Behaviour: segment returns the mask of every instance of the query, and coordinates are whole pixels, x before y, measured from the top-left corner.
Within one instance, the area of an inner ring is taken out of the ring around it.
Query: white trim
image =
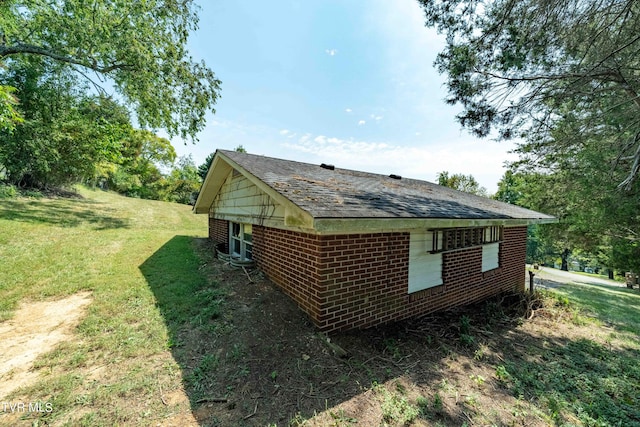
[[[253,251],[252,234],[252,225],[243,223],[229,221],[229,255],[240,260],[251,260]],[[234,236],[234,226],[238,226],[238,235]],[[248,227],[250,231],[246,231]]]

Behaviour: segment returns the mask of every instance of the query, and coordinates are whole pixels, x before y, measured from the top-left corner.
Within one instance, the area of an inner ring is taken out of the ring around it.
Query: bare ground
[[[227,332],[211,340],[184,332],[184,346],[174,351],[174,358],[185,367],[183,375],[188,376],[191,371],[182,360],[197,360],[208,354],[216,354],[219,365],[204,392],[187,388],[195,417],[203,425],[237,426],[290,425],[404,425],[402,405],[420,406],[421,412],[409,425],[548,425],[550,419],[544,417],[534,404],[513,395],[496,376],[496,368],[507,360],[527,359],[529,346],[560,345],[583,336],[593,339],[594,332],[588,327],[579,327],[563,321],[562,312],[530,305],[515,296],[503,296],[498,299],[452,311],[372,329],[325,336],[317,331],[303,312],[273,284],[256,274],[251,282],[243,272],[217,262],[214,279],[228,287],[229,293],[222,318]]]
[[[23,302],[12,319],[0,324],[0,347],[2,351],[0,355],[0,401],[16,389],[33,383],[38,379],[39,373],[31,369],[34,361],[41,355],[52,350],[61,342],[72,339],[74,330],[79,323],[92,299],[89,292],[82,292],[65,298],[51,301]]]
[[[372,329],[325,336],[317,331],[304,313],[276,287],[257,272],[246,274],[210,257],[214,250],[205,239],[197,239],[195,244],[203,259],[205,270],[227,293],[221,314],[203,328],[179,328],[173,349],[157,355],[147,365],[151,371],[169,360],[175,360],[181,369],[182,388],[158,390],[157,401],[172,410],[161,418],[151,419],[147,425],[178,426],[265,426],[269,425],[346,426],[514,425],[543,426],[551,422],[536,404],[513,394],[496,372],[507,360],[532,362],[530,349],[565,345],[570,341],[585,337],[605,343],[607,331],[570,324],[560,310],[536,306],[511,295],[472,306]],[[16,388],[35,380],[39,374],[29,369],[37,356],[54,348],[58,342],[74,340],[73,331],[91,300],[90,294],[83,293],[56,301],[23,304],[12,320],[0,325],[0,399]],[[90,377],[106,382],[109,372],[98,366],[87,368]],[[206,359],[216,361],[204,375],[196,375]],[[79,413],[62,418],[68,420],[78,419]],[[411,416],[411,408],[420,410],[417,415]]]

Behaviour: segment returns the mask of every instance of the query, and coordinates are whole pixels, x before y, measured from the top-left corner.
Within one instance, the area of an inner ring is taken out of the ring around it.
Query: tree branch
[[[19,43],[11,46],[0,45],[0,59],[9,56],[19,54],[31,54],[49,57],[55,60],[84,67],[103,74],[106,74],[112,71],[122,69],[130,69],[134,67],[129,64],[114,64],[107,66],[99,66],[95,60],[91,62],[70,56],[54,52],[44,47],[29,44]]]

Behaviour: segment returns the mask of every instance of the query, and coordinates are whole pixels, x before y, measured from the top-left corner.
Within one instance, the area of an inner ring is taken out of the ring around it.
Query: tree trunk
[[[610,280],[614,280],[614,271],[612,269],[608,269],[608,277]]]
[[[562,261],[561,270],[564,271],[568,271],[568,257],[570,253],[569,249],[566,249],[562,252],[561,257]]]

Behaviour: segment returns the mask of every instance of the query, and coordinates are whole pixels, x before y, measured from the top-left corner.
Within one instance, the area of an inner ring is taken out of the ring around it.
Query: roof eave
[[[314,229],[319,234],[341,234],[404,231],[420,229],[437,228],[476,227],[494,226],[498,225],[511,227],[518,226],[526,226],[536,224],[545,224],[558,222],[557,218],[549,217],[543,218],[514,218],[484,219],[446,218],[314,218]]]

